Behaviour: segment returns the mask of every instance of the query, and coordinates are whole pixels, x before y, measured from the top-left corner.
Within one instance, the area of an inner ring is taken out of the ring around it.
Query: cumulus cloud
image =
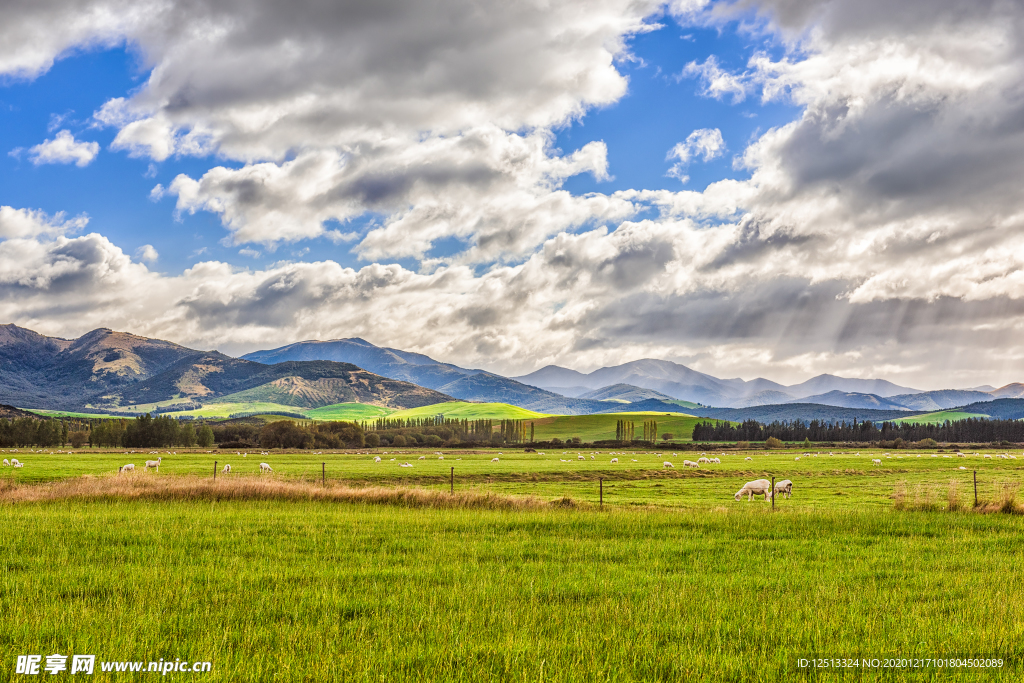
[[[695,156],[705,161],[709,161],[722,155],[725,148],[724,140],[720,130],[716,129],[699,129],[692,132],[684,142],[677,143],[667,154],[666,160],[677,160],[668,172],[667,176],[679,178],[684,184],[688,179],[683,170]]]
[[[151,244],[146,244],[136,250],[135,255],[137,260],[142,262],[153,263],[157,261],[159,257],[158,251]]]
[[[743,31],[776,37],[778,51],[754,54],[743,69],[730,70],[714,55],[683,70],[701,94],[730,101],[788,101],[801,108],[796,120],[760,133],[739,156],[749,178],[712,182],[703,192],[636,189],[576,196],[562,188],[573,173],[610,174],[603,142],[565,151],[554,149],[550,130],[622,97],[627,85],[615,62],[628,56],[627,38],[647,28],[659,5],[616,1],[559,4],[497,3],[486,13],[458,0],[423,7],[398,0],[360,5],[142,2],[20,3],[0,32],[0,71],[35,74],[71,47],[128,38],[153,70],[146,84],[129,97],[108,102],[95,117],[118,130],[114,148],[155,161],[177,155],[220,155],[225,164],[154,189],[153,197],[174,196],[176,212],[210,211],[221,217],[233,243],[275,244],[319,237],[350,242],[363,259],[421,258],[423,273],[377,263],[355,270],[327,261],[240,271],[222,263],[201,263],[178,276],[157,276],[96,234],[69,239],[60,220],[19,218],[0,247],[9,258],[0,310],[19,322],[69,320],[81,330],[93,322],[212,347],[228,337],[239,347],[352,334],[462,362],[515,372],[522,361],[588,366],[646,356],[672,357],[710,371],[749,374],[768,368],[774,379],[800,379],[813,372],[878,373],[925,387],[999,380],[970,373],[1018,368],[1024,351],[1017,341],[1024,323],[1024,212],[1018,187],[1024,164],[1024,23],[1019,4],[997,1],[760,0],[675,2],[666,9],[687,26],[724,26],[740,17]],[[721,153],[725,142],[704,133],[669,153],[679,176],[687,163]],[[162,306],[142,308],[103,288],[112,282],[146,288]],[[443,260],[430,255],[440,240],[459,241],[465,250]],[[77,313],[59,295],[71,280],[80,286]],[[378,217],[366,228],[353,226],[368,211]]]
[[[84,214],[71,218],[67,218],[65,213],[59,212],[51,216],[41,210],[19,209],[9,206],[0,206],[0,239],[21,239],[41,237],[51,237],[75,232],[85,227],[89,220]]]
[[[89,165],[99,152],[99,144],[95,142],[77,141],[69,130],[60,130],[53,139],[49,139],[29,149],[29,157],[34,165],[53,164],[68,164],[73,163],[80,168]]]

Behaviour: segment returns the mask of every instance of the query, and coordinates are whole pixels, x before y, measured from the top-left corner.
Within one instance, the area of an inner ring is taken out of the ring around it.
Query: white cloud
[[[688,179],[684,172],[685,168],[695,156],[705,161],[709,161],[722,155],[725,149],[725,143],[720,130],[716,129],[699,129],[692,132],[684,142],[677,143],[667,154],[666,160],[678,160],[667,173],[670,177],[676,177],[685,183]]]
[[[34,165],[75,163],[77,167],[84,167],[91,163],[99,152],[99,144],[95,142],[76,141],[73,135],[67,130],[60,130],[55,137],[33,147],[29,151],[30,159]]]
[[[157,261],[159,257],[158,251],[151,244],[146,244],[136,250],[135,256],[138,261],[153,263]]]
[[[352,334],[450,359],[512,371],[525,359],[585,366],[647,355],[676,357],[711,371],[789,373],[884,371],[918,386],[980,383],[969,372],[1016,372],[1024,353],[1017,340],[1024,325],[1024,210],[1018,185],[1024,169],[1020,83],[1024,81],[1024,24],[1018,4],[943,0],[896,3],[869,0],[677,2],[667,11],[696,26],[718,25],[742,15],[744,32],[775,37],[779,49],[730,72],[715,55],[684,70],[710,98],[791,102],[802,110],[794,122],[765,131],[741,155],[750,179],[713,182],[703,192],[634,190],[573,196],[561,186],[573,173],[610,174],[604,143],[563,151],[554,149],[550,130],[622,97],[627,85],[615,62],[628,57],[625,42],[658,6],[620,2],[541,4],[496,3],[491,12],[472,12],[460,1],[427,7],[405,2],[287,7],[258,2],[225,10],[210,2],[122,4],[98,0],[62,5],[20,4],[0,31],[0,71],[35,74],[70,46],[129,38],[153,71],[147,83],[128,99],[109,101],[95,117],[119,130],[113,147],[153,160],[214,152],[227,162],[195,177],[179,176],[167,188],[179,212],[210,211],[220,216],[232,242],[268,245],[320,237],[351,242],[361,259],[422,258],[423,273],[376,263],[354,271],[332,262],[284,264],[253,272],[205,262],[173,278],[155,275],[97,235],[64,238],[64,219],[17,216],[0,225],[12,238],[0,245],[11,269],[0,311],[23,323],[118,326],[191,343],[257,345]],[[680,176],[686,163],[723,153],[725,140],[702,136],[679,144],[670,155]],[[143,308],[105,288],[112,283],[151,291],[162,306]],[[465,244],[463,252],[440,260],[430,255],[440,241]],[[77,309],[60,298],[74,280]],[[353,219],[369,212],[377,217],[366,229]]]
[[[16,209],[10,206],[0,206],[0,239],[28,239],[40,237],[51,237],[76,232],[87,226],[89,219],[83,214],[67,220],[65,213],[59,212],[51,216],[40,210]]]

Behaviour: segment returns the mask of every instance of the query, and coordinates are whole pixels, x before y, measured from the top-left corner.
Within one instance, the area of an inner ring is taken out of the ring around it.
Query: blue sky
[[[666,358],[718,376],[771,379],[790,384],[824,372],[927,388],[1006,384],[1019,379],[1024,352],[1024,212],[1019,191],[1024,155],[1017,95],[1024,72],[1022,11],[1013,4],[910,0],[896,5],[858,0],[639,0],[563,0],[557,3],[502,2],[481,7],[477,0],[249,3],[227,6],[214,0],[55,0],[0,8],[0,320],[69,338],[102,326],[238,354],[307,339],[355,337],[517,376],[551,363],[585,371],[640,358]]]

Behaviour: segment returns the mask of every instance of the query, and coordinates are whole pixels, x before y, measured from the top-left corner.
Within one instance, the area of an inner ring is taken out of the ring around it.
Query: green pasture
[[[991,416],[954,410],[945,410],[916,415],[912,417],[900,418],[891,421],[902,423],[935,424],[940,424],[949,421],[963,420],[971,418],[988,418]]]
[[[598,502],[599,480],[603,480],[605,506],[621,507],[650,506],[698,510],[765,506],[765,501],[735,503],[733,495],[747,481],[760,478],[794,481],[793,498],[776,500],[776,506],[803,512],[892,508],[894,492],[902,486],[911,497],[946,504],[951,485],[961,502],[973,502],[973,471],[977,471],[981,501],[997,501],[1007,490],[1024,484],[1024,453],[1015,460],[983,457],[1004,451],[972,449],[970,457],[958,458],[932,451],[863,451],[819,450],[805,456],[803,451],[710,451],[706,455],[723,461],[693,469],[683,467],[684,459],[696,461],[702,453],[689,451],[561,448],[529,453],[520,448],[467,450],[387,448],[327,452],[228,449],[192,450],[172,448],[114,452],[85,450],[74,453],[25,449],[0,453],[3,458],[18,458],[26,467],[0,469],[0,483],[38,483],[84,476],[117,476],[118,467],[131,462],[137,467],[133,477],[213,476],[214,466],[232,465],[230,479],[259,476],[259,462],[267,462],[274,470],[272,477],[309,482],[319,481],[324,473],[329,483],[357,486],[409,486],[448,491],[453,467],[457,489],[513,495],[535,495],[550,501],[566,496],[582,502]],[[143,469],[144,461],[163,457],[159,471]]]
[[[292,413],[305,414],[309,411],[305,409],[287,405],[267,402],[250,402],[246,403],[204,403],[201,409],[164,413],[172,417],[182,417],[187,416],[209,418],[226,418],[233,414],[242,413],[269,413],[282,411]]]
[[[170,674],[166,680],[232,681],[567,681],[1017,680],[1024,651],[1024,562],[1024,519],[1019,516],[896,512],[889,509],[799,508],[802,492],[775,514],[755,502],[685,512],[615,507],[510,511],[443,509],[276,501],[74,502],[0,505],[0,678],[13,681],[17,654],[95,654],[98,661],[213,661],[210,674]],[[927,673],[853,671],[849,675],[812,677],[797,669],[798,658],[936,657],[950,655],[1003,657],[1009,667],[996,673],[967,669]],[[98,662],[91,681],[151,680],[152,674],[101,674]],[[902,473],[875,474],[878,486]]]
[[[340,403],[313,409],[303,409],[299,410],[315,420],[338,421],[347,421],[368,420],[389,415],[394,411],[390,409],[368,404],[354,403]]]
[[[29,412],[46,417],[59,418],[105,419],[119,418],[121,416],[114,416],[106,414],[86,413],[67,411],[36,409],[22,409]]]
[[[442,413],[446,418],[471,420],[480,419],[534,419],[548,416],[547,415],[504,403],[473,403],[458,401],[452,401],[417,408],[402,410],[391,413],[388,417],[408,419],[415,418],[421,419],[431,418]]]
[[[632,421],[635,425],[635,438],[642,438],[643,432],[642,426],[645,421],[655,420],[658,424],[658,437],[667,432],[673,434],[673,441],[690,441],[694,426],[702,419],[679,413],[633,412],[631,413],[609,413],[589,415],[570,416],[556,415],[528,421],[534,425],[536,441],[545,441],[554,438],[566,439],[576,436],[587,442],[603,440],[614,440],[616,436],[616,424],[618,420]]]

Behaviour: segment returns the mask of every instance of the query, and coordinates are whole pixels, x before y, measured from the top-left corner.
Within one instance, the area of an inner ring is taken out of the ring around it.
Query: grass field
[[[911,417],[892,420],[895,422],[902,422],[924,424],[940,424],[946,421],[964,420],[970,418],[988,418],[988,415],[969,413],[953,410],[944,410],[935,412],[917,415]]]
[[[243,413],[276,412],[282,411],[291,413],[304,414],[308,412],[306,409],[280,404],[264,402],[253,402],[251,403],[213,403],[203,404],[203,408],[194,410],[170,412],[166,414],[172,417],[188,416],[210,418],[226,418],[232,414]]]
[[[663,454],[616,468],[603,459],[562,463],[568,453],[507,454],[496,464],[489,453],[448,454],[446,461],[416,461],[412,475],[389,461],[374,465],[366,454],[270,454],[276,473],[261,485],[290,479],[311,493],[277,500],[219,498],[180,473],[198,468],[206,454],[169,456],[160,472],[138,475],[147,482],[182,482],[191,496],[180,500],[65,500],[11,503],[26,488],[0,483],[0,672],[12,673],[16,654],[96,654],[98,660],[211,660],[212,672],[195,678],[213,681],[495,681],[784,681],[805,679],[795,666],[798,657],[996,655],[1019,664],[1023,655],[1024,516],[894,511],[890,496],[898,482],[946,488],[957,463],[968,463],[984,481],[1021,481],[1020,461],[893,456],[872,469],[868,455],[820,455],[795,461],[793,452],[726,453],[721,466],[678,472],[659,468]],[[518,509],[453,508],[325,502],[313,495],[343,485],[402,483],[440,489],[452,464],[458,469],[457,488],[535,494],[541,502]],[[767,470],[796,481],[792,500],[778,500],[776,515],[764,501],[735,503],[731,495],[738,482]],[[52,473],[71,476],[86,463],[97,470],[124,459],[121,454],[55,455]],[[972,670],[945,671],[940,680],[1013,680]],[[304,485],[325,458],[341,481]],[[567,493],[578,501],[573,508],[545,506],[543,501]],[[99,674],[89,680],[147,680],[143,674]],[[596,508],[596,476],[605,475],[605,509]],[[259,477],[218,478],[224,492]],[[933,680],[900,672],[885,680]],[[876,675],[856,673],[851,680],[876,680]],[[34,453],[27,470],[43,466]]]
[[[638,413],[619,413],[572,416],[549,416],[528,421],[535,425],[535,439],[539,441],[549,440],[556,437],[564,440],[578,435],[584,441],[612,440],[616,438],[616,424],[619,419],[635,422],[636,438],[642,437],[642,426],[645,421],[656,420],[658,424],[658,434],[671,433],[675,438],[671,441],[689,441],[695,425],[700,419],[689,415],[672,413],[636,412]]]
[[[22,409],[41,416],[61,418],[62,417],[92,419],[107,419],[117,417],[105,414],[87,413],[64,411],[37,409]]]
[[[547,417],[547,415],[504,403],[473,403],[454,401],[394,412],[389,417],[406,419],[415,418],[430,418],[442,413],[447,418],[467,419],[471,420],[478,419],[527,419]]]
[[[304,409],[298,412],[303,412],[313,419],[318,420],[341,420],[345,421],[366,420],[391,414],[393,410],[373,405],[356,403],[341,403],[313,409]]]

